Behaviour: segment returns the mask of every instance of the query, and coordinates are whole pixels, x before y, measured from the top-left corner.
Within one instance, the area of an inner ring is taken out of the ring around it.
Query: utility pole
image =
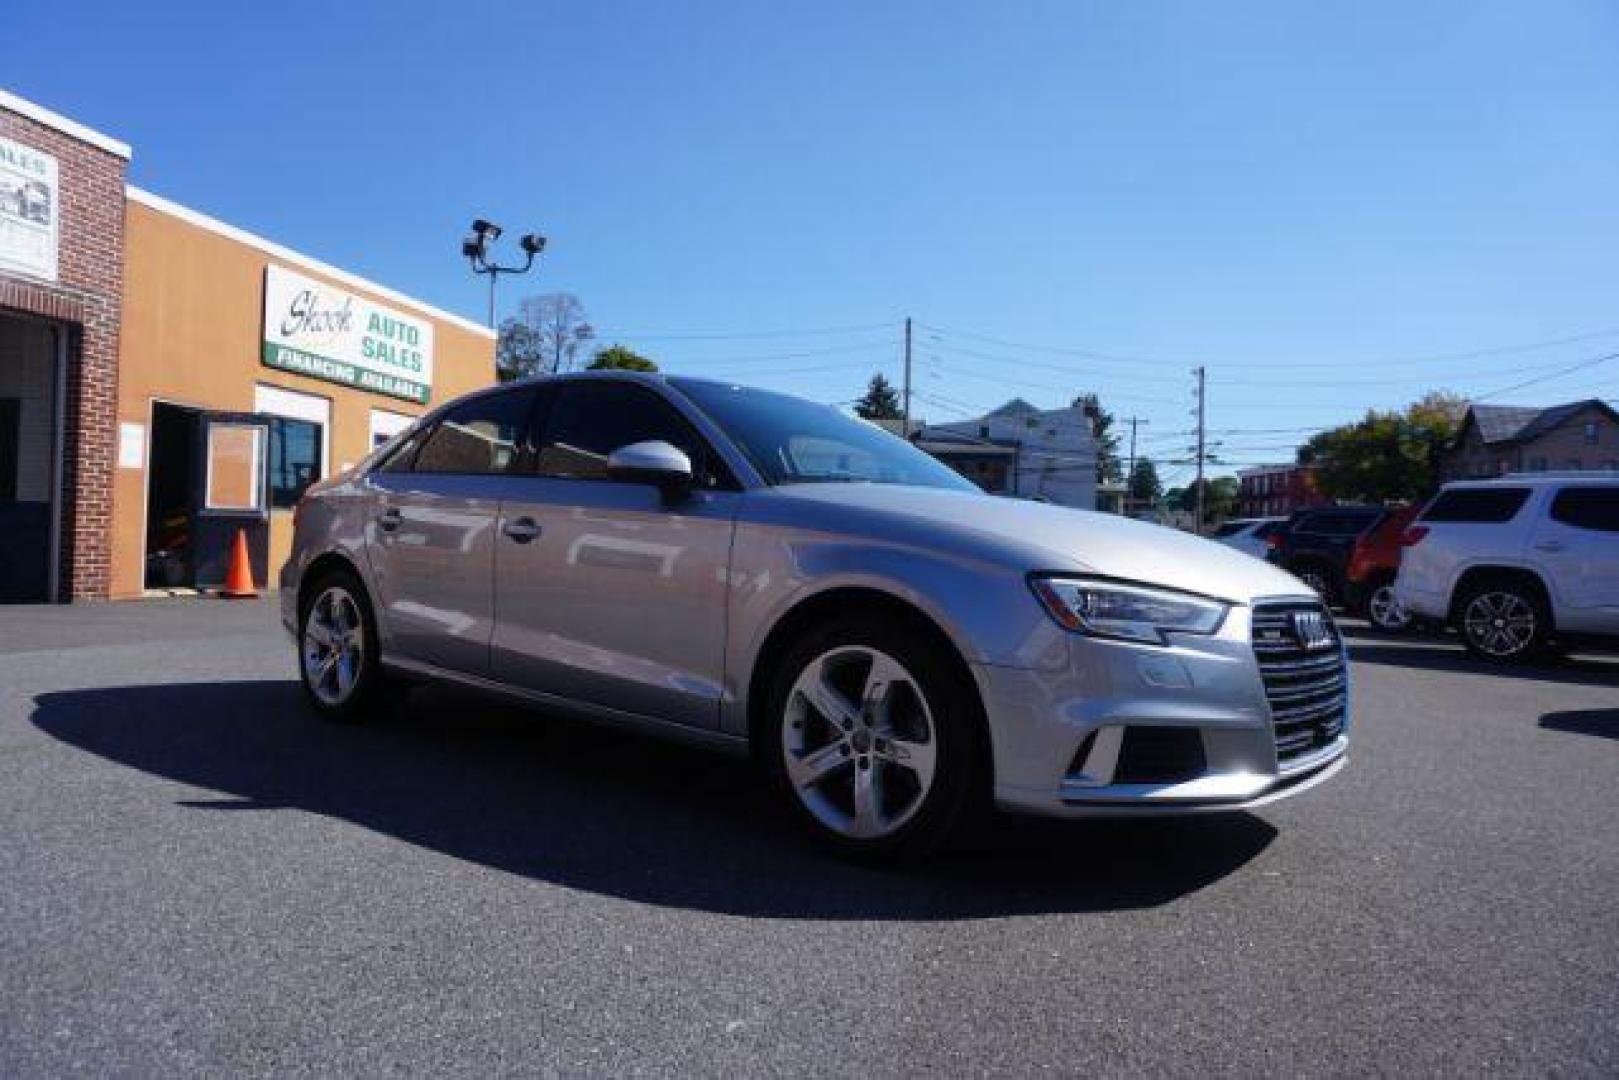
[[[1204,524],[1205,498],[1206,418],[1206,368],[1201,365],[1194,370],[1196,381],[1196,408],[1197,430],[1196,464],[1195,535],[1202,535]]]
[[[1130,447],[1128,457],[1128,464],[1126,472],[1126,501],[1129,501],[1129,485],[1132,483],[1136,461],[1137,430],[1138,424],[1146,424],[1151,422],[1132,415],[1129,419],[1130,425]]]
[[[912,350],[912,319],[906,316],[904,328],[903,369],[902,415],[902,438],[910,441]]]

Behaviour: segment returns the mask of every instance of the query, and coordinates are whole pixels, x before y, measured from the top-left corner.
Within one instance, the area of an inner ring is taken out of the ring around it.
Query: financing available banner
[[[405,315],[364,298],[271,264],[266,267],[263,342],[263,361],[267,366],[419,403],[428,403],[432,383],[433,328],[430,322]]]

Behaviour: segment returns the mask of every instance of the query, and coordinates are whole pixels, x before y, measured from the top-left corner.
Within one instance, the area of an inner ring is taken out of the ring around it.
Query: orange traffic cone
[[[253,598],[258,595],[254,586],[246,538],[245,529],[239,528],[235,536],[225,584],[220,595],[226,598]]]

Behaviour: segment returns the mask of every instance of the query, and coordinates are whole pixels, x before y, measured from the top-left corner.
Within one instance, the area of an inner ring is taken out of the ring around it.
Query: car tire
[[[848,615],[813,628],[791,643],[775,666],[754,728],[755,748],[784,804],[815,840],[845,857],[868,862],[893,863],[920,858],[946,842],[987,804],[989,761],[977,688],[947,647],[900,621]]]
[[[1363,615],[1374,628],[1384,633],[1393,634],[1406,633],[1412,626],[1412,617],[1399,602],[1394,593],[1394,583],[1391,579],[1375,583],[1367,594]]]
[[[1545,655],[1553,630],[1551,612],[1543,594],[1537,586],[1518,578],[1497,578],[1470,584],[1456,604],[1455,627],[1467,649],[1476,657],[1494,664],[1510,664],[1530,661]]]
[[[380,662],[380,645],[375,618],[365,589],[359,578],[350,571],[336,570],[323,574],[301,591],[297,646],[301,684],[307,702],[320,717],[336,722],[359,722],[386,712],[396,705],[408,687],[385,673]]]

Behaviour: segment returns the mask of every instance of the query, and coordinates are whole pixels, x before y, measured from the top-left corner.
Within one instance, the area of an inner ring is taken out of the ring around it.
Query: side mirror
[[[689,493],[693,485],[692,463],[686,454],[669,443],[659,440],[651,440],[622,447],[610,453],[607,463],[607,475],[611,480],[624,483],[647,484],[657,487],[668,505],[677,502]]]

